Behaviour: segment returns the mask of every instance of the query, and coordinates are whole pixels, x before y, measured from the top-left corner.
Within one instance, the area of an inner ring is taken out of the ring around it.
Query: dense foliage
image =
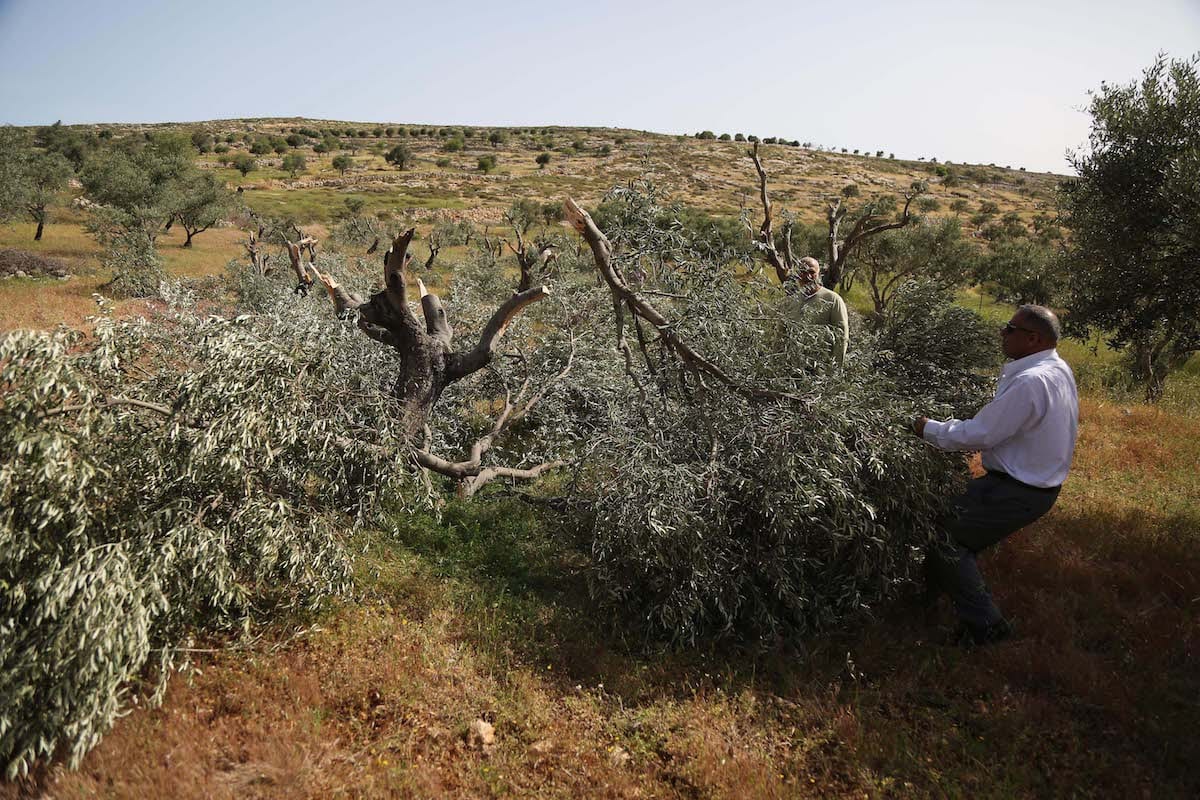
[[[945,501],[964,474],[962,459],[930,449],[906,431],[915,410],[936,414],[977,408],[989,384],[974,371],[994,363],[995,342],[972,312],[956,307],[944,291],[925,283],[901,288],[879,337],[858,333],[844,372],[834,372],[827,363],[828,333],[779,319],[779,290],[702,256],[687,225],[662,224],[669,213],[650,192],[628,190],[614,195],[608,218],[622,271],[635,275],[679,318],[678,329],[734,379],[732,388],[679,367],[653,341],[634,373],[646,389],[645,395],[628,377],[610,386],[609,424],[597,433],[580,499],[590,522],[596,597],[614,606],[637,611],[651,633],[684,643],[720,632],[744,639],[802,634],[825,627],[892,596],[914,576],[926,544],[936,536]],[[766,388],[791,395],[792,399],[752,400],[736,386]]]
[[[1160,396],[1169,370],[1182,365],[1200,346],[1200,72],[1200,55],[1189,60],[1169,61],[1163,56],[1137,82],[1122,86],[1102,85],[1091,102],[1092,128],[1088,149],[1071,159],[1079,177],[1063,184],[1061,196],[1063,219],[1071,234],[1066,267],[1070,278],[1068,328],[1084,335],[1093,331],[1102,333],[1113,348],[1128,348],[1134,376],[1145,384],[1149,400]]]
[[[935,282],[913,280],[900,286],[872,342],[871,366],[879,375],[892,381],[896,392],[920,402],[946,407],[956,417],[970,416],[979,408],[992,385],[994,373],[1001,360],[997,331],[989,326],[973,311],[955,303],[952,291]]]
[[[375,497],[412,477],[379,452],[355,441],[387,442],[391,425],[387,399],[359,368],[386,375],[389,357],[335,320],[324,320],[306,313],[270,317],[206,318],[181,308],[162,320],[117,321],[101,316],[90,340],[72,332],[7,334],[0,347],[0,618],[0,754],[9,777],[27,769],[33,759],[62,751],[75,761],[94,744],[127,699],[132,680],[152,661],[162,678],[180,655],[179,646],[191,631],[240,629],[246,621],[285,609],[306,609],[349,586],[348,562],[339,528],[369,512]]]
[[[624,328],[625,352],[614,352],[613,304],[597,285],[585,252],[562,247],[551,296],[511,321],[499,359],[446,391],[431,417],[430,451],[459,459],[490,426],[501,401],[529,386],[548,389],[540,404],[492,445],[487,462],[522,468],[559,459],[575,462],[550,483],[566,490],[588,539],[596,601],[636,610],[651,634],[683,643],[719,633],[748,638],[803,634],[873,606],[909,582],[963,465],[913,439],[903,425],[914,414],[970,410],[987,383],[971,371],[987,362],[976,318],[927,285],[900,289],[878,336],[858,331],[844,372],[829,369],[827,332],[799,326],[778,314],[780,290],[765,281],[744,240],[722,222],[661,201],[651,186],[614,191],[602,211],[623,274],[676,321],[673,328],[732,377],[727,386],[683,367],[654,330]],[[234,262],[227,277],[243,316],[202,317],[179,289],[163,283],[172,308],[154,321],[97,319],[94,335],[16,333],[0,341],[0,567],[0,632],[8,644],[0,668],[0,751],[10,776],[59,751],[77,760],[111,723],[149,663],[158,667],[159,687],[190,636],[241,629],[250,620],[289,609],[308,609],[349,586],[345,530],[372,519],[383,496],[392,510],[427,502],[454,482],[413,471],[389,389],[399,356],[334,315],[322,293],[295,295],[290,277]],[[512,289],[515,270],[485,246],[469,252],[444,300],[457,337],[472,338]],[[346,258],[333,246],[320,252],[318,266],[365,295],[380,278],[377,259]],[[556,217],[558,209],[527,203],[510,209],[511,224],[528,233]],[[352,210],[336,240],[360,240],[374,229]],[[154,254],[144,228],[132,224],[119,230]],[[446,242],[470,241],[471,230],[439,230]],[[774,399],[752,399],[737,387],[769,389]]]

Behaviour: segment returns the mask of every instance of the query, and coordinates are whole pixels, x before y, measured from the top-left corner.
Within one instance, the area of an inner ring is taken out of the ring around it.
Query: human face
[[[1041,335],[1029,327],[1027,317],[1019,311],[1000,330],[1002,349],[1005,356],[1010,359],[1018,359],[1044,349]]]
[[[806,262],[801,262],[798,267],[798,275],[800,283],[807,287],[814,287],[819,281],[819,269]]]

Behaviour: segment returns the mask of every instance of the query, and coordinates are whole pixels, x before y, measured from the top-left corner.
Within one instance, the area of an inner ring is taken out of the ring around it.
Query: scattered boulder
[[[47,276],[61,278],[65,278],[69,276],[67,265],[60,260],[17,249],[0,249],[0,278],[7,277],[42,277]]]
[[[611,748],[608,758],[610,764],[615,767],[623,767],[629,763],[632,757],[630,753],[623,747],[618,745]]]
[[[467,742],[470,747],[486,756],[490,755],[495,743],[494,727],[485,720],[478,719],[470,724],[467,735]]]

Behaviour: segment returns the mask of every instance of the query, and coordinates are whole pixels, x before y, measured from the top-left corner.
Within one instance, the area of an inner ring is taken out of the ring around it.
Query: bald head
[[[801,283],[819,283],[821,270],[821,266],[818,260],[810,256],[805,256],[797,261],[797,272]]]
[[[1056,345],[1061,335],[1061,326],[1056,314],[1048,308],[1039,305],[1025,304],[1018,307],[1018,313],[1022,315],[1027,326],[1034,330],[1049,344]]]

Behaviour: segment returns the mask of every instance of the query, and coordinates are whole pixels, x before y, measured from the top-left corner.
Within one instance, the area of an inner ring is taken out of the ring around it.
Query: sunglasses
[[[1013,325],[1012,323],[1007,323],[1000,328],[1002,335],[1007,335],[1019,330],[1025,332],[1037,335],[1038,332],[1028,328]]]

